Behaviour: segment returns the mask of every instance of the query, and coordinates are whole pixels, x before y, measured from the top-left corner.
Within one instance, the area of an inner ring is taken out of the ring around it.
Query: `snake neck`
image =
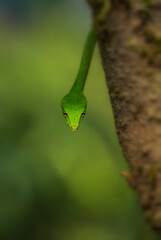
[[[72,87],[71,91],[83,92],[83,91],[85,84],[86,80],[90,65],[96,42],[96,37],[95,30],[92,28],[90,31],[86,41],[82,56],[79,70],[75,81]]]

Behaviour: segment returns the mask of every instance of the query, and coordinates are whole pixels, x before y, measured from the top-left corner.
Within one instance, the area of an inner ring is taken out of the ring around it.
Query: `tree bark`
[[[111,0],[111,4],[110,9],[106,15],[102,19],[96,18],[108,0],[87,0],[92,8],[95,26],[97,34],[103,66],[105,73],[111,102],[113,110],[117,134],[125,157],[130,167],[131,173],[135,183],[135,188],[138,193],[139,199],[146,216],[153,228],[159,232],[161,229],[161,0]]]

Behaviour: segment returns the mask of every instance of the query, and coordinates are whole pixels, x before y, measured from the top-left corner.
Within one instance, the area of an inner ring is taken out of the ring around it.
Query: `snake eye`
[[[81,115],[81,116],[83,119],[86,113],[85,110]]]
[[[66,118],[68,114],[67,113],[63,111],[64,118],[65,116]]]

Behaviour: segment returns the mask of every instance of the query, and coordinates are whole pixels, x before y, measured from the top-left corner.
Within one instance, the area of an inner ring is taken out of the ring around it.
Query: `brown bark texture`
[[[145,212],[147,218],[154,229],[160,232],[161,228],[161,0],[110,0],[110,8],[106,15],[99,18],[99,15],[108,0],[87,0],[91,7],[93,12],[93,19],[97,34],[100,50],[103,66],[105,73],[111,102],[113,110],[117,134],[125,157],[130,167],[131,173],[135,183],[135,188],[138,193],[139,200]]]

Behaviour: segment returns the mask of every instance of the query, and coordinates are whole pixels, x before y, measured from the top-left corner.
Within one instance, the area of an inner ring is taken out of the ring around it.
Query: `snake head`
[[[81,122],[84,117],[86,112],[87,102],[86,97],[81,93],[73,92],[75,93],[70,93],[63,98],[61,103],[62,111],[68,125],[71,129],[71,130],[75,132],[79,127]]]

